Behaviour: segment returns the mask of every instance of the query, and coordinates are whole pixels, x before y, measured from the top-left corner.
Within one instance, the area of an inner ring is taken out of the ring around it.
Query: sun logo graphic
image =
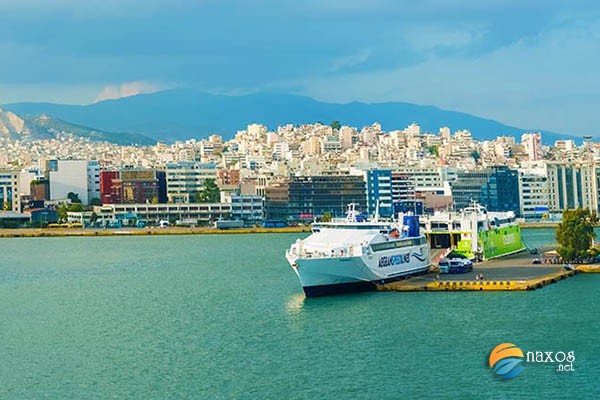
[[[523,352],[515,345],[511,343],[503,343],[494,348],[491,353],[489,359],[489,366],[493,369],[494,373],[502,378],[507,379],[517,376],[523,369],[522,363],[524,356]]]

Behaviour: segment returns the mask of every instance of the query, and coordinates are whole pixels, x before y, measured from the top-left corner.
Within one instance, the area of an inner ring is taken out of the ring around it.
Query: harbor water
[[[600,323],[597,315],[600,304],[600,275],[583,274],[533,292],[364,293],[306,300],[296,277],[284,258],[284,251],[299,234],[250,234],[246,235],[205,235],[146,237],[18,238],[0,240],[0,397],[4,399],[124,399],[407,399],[411,398],[580,399],[600,398]],[[524,351],[575,352],[574,371],[558,372],[556,363],[525,363],[522,373],[511,379],[496,378],[486,362],[491,350],[504,342],[514,343]],[[554,242],[553,229],[533,229],[522,232],[526,243],[538,247]]]

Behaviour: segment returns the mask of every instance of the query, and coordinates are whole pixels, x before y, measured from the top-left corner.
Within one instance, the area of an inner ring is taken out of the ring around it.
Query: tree
[[[428,149],[429,153],[435,156],[439,156],[439,147],[435,145],[431,145],[433,146],[429,146]]]
[[[95,206],[102,206],[102,200],[99,198],[95,197],[90,200],[90,205]]]
[[[12,209],[12,205],[11,202],[7,201],[6,201],[2,203],[2,211],[10,211]]]
[[[596,214],[588,209],[580,207],[574,210],[563,210],[562,221],[558,226],[556,233],[556,238],[559,245],[557,251],[564,260],[568,262],[587,257],[591,255],[590,249],[592,245],[592,242],[595,237],[594,226],[598,221]]]
[[[341,128],[341,124],[340,121],[336,120],[335,120],[331,122],[330,126],[335,130],[339,130]]]
[[[324,212],[322,218],[321,217],[321,222],[331,222],[332,218],[332,213],[330,212]]]
[[[475,150],[473,150],[470,155],[471,155],[471,156],[474,160],[477,163],[480,159],[480,154]]]
[[[214,203],[219,202],[220,198],[220,190],[215,181],[215,179],[209,178],[205,180],[204,189],[196,194],[196,198],[198,202],[203,203]]]
[[[58,208],[58,212],[59,222],[63,223],[67,221],[67,217],[68,217],[67,213],[70,212],[79,212],[83,211],[83,207],[81,203],[74,203],[69,205],[63,204]]]
[[[71,200],[71,203],[81,203],[81,201],[78,194],[73,192],[69,192],[67,195],[67,198]]]

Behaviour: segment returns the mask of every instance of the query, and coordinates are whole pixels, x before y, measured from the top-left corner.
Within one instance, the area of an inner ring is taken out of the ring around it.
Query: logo
[[[523,361],[524,355],[520,348],[511,343],[503,343],[494,348],[491,353],[489,359],[489,365],[493,370],[494,373],[502,378],[507,379],[515,377],[523,370],[523,366],[521,364]]]
[[[397,255],[385,256],[380,257],[378,266],[381,268],[408,263],[410,262],[410,258],[411,256],[422,262],[426,260],[422,250],[418,253],[413,251],[412,253],[401,254]]]

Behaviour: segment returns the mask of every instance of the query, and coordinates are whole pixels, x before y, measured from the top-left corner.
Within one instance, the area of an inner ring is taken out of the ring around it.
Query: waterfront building
[[[480,200],[480,203],[486,207],[488,211],[498,211],[496,212],[513,211],[516,216],[520,216],[519,176],[518,170],[509,169],[507,166],[496,166],[491,168],[487,182],[481,188],[482,192]]]
[[[108,171],[101,171],[100,175],[101,189],[101,199],[103,204],[147,203],[167,203],[165,175],[164,171],[158,171],[146,169],[132,169],[130,170]]]
[[[356,203],[359,210],[366,210],[366,185],[363,176],[341,175],[322,175],[318,176],[295,176],[266,188],[266,211],[268,219],[303,220],[311,221],[315,218],[320,218],[327,213],[334,217],[341,217],[345,215],[346,208],[349,203]]]
[[[451,182],[452,193],[455,210],[460,210],[470,205],[473,201],[481,203],[483,188],[487,183],[490,175],[490,170],[462,170],[457,172],[457,178]]]
[[[565,209],[573,209],[579,207],[585,207],[589,208],[593,211],[598,212],[600,179],[599,166],[593,162],[584,162],[550,161],[546,163],[549,193],[549,205],[550,211],[561,211]]]
[[[186,223],[201,224],[205,225],[220,219],[231,219],[231,203],[195,203],[181,204],[107,204],[100,206],[95,206],[94,211],[102,220],[111,221],[117,221],[127,216],[135,216],[135,218],[149,224],[158,224],[159,221],[164,220],[174,223],[181,221]]]
[[[19,180],[19,171],[0,170],[0,210],[19,212],[20,210],[20,198],[18,194]]]
[[[263,221],[264,217],[264,198],[259,195],[233,194],[230,196],[231,208],[231,218],[235,220],[242,220],[249,223],[259,223]]]
[[[166,166],[166,177],[167,195],[169,203],[191,203],[195,201],[197,194],[203,190],[207,179],[214,179],[216,182],[217,174],[217,170],[215,164],[207,163],[202,163],[184,161],[177,163],[168,163]]]
[[[50,200],[60,200],[68,198],[68,193],[72,193],[76,194],[84,205],[88,205],[93,198],[100,199],[100,176],[99,165],[97,161],[79,160],[55,160],[48,160],[47,166],[50,190]]]
[[[520,216],[526,220],[541,220],[549,212],[549,191],[548,180],[545,168],[532,168],[530,169],[519,169],[519,195],[521,199],[520,208]]]

